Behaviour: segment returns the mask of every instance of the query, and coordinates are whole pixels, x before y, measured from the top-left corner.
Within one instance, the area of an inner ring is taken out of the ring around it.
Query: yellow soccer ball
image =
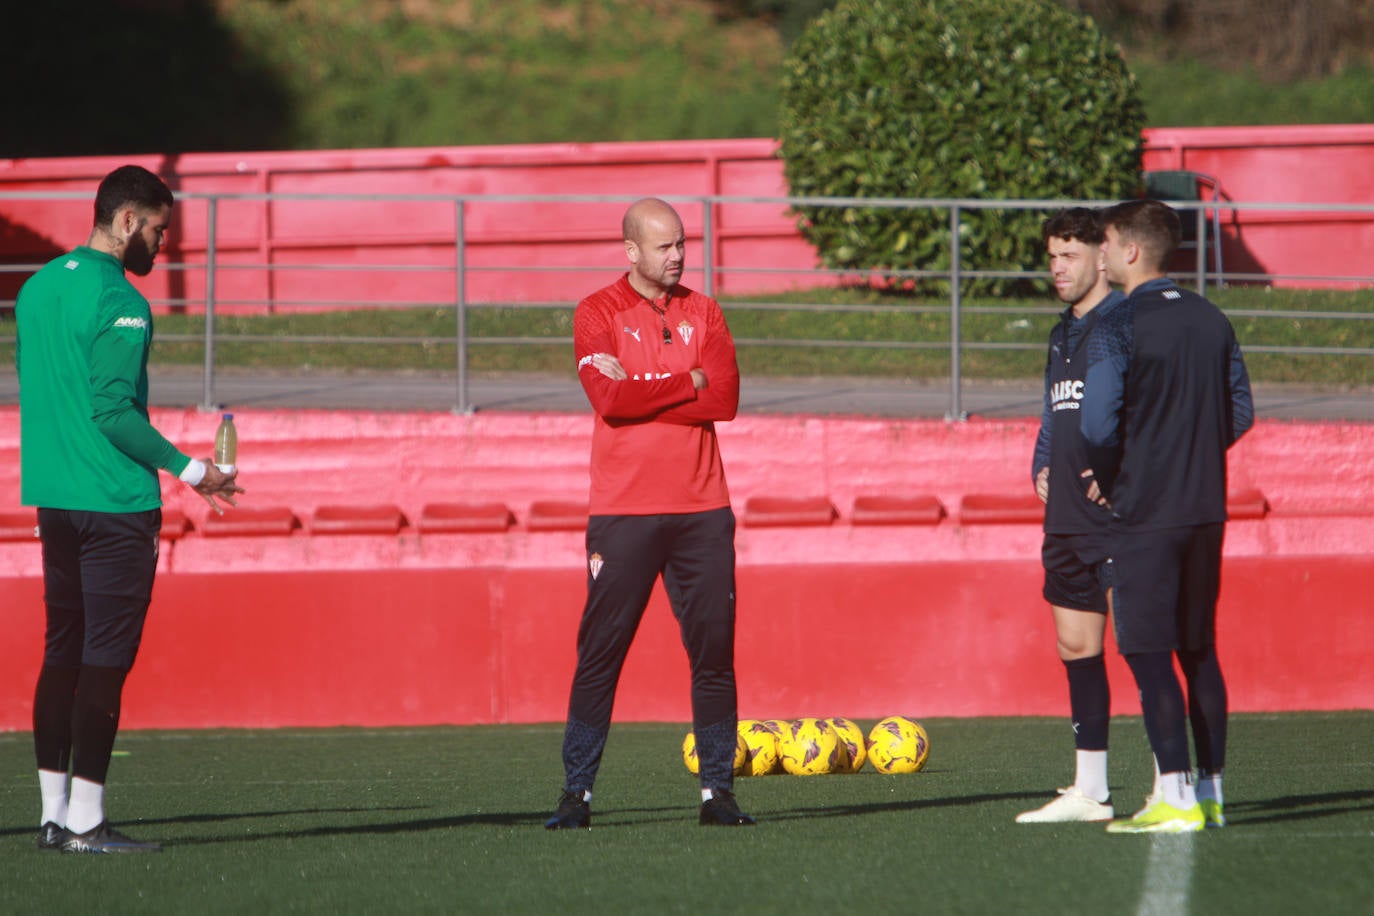
[[[684,762],[689,772],[695,775],[700,773],[700,765],[694,732],[689,730],[682,743],[682,753]],[[733,764],[733,771],[735,775],[741,775],[745,770],[748,760],[748,749],[742,736],[737,732],[737,739]]]
[[[835,772],[840,760],[840,738],[824,719],[802,718],[791,722],[780,744],[781,758],[785,771],[794,775],[815,775]]]
[[[745,719],[738,722],[739,733],[746,747],[747,759],[741,775],[762,776],[777,772],[779,768],[779,747],[778,736],[764,721]]]
[[[763,720],[764,726],[774,733],[779,742],[788,731],[790,724],[790,720],[771,719]]]
[[[772,772],[778,774],[785,773],[782,760],[782,740],[790,732],[790,720],[778,719],[763,720],[763,725],[774,734],[777,745],[777,760]]]
[[[868,760],[876,771],[886,774],[912,773],[920,770],[926,764],[930,747],[928,735],[919,723],[901,716],[890,716],[879,721],[869,733],[867,747]]]
[[[682,754],[685,765],[689,772],[695,775],[699,773],[699,760],[697,755],[697,751],[694,731],[689,730],[684,739],[682,745]]]
[[[733,762],[733,771],[734,775],[742,775],[746,774],[749,762],[749,748],[745,740],[744,736],[739,733],[737,728],[735,754]]]
[[[841,759],[837,772],[846,773],[857,773],[862,767],[867,757],[865,736],[861,728],[851,720],[843,717],[836,717],[826,720],[840,740]]]

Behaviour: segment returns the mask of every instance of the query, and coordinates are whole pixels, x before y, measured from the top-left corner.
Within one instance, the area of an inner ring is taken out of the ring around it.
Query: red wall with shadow
[[[216,297],[220,313],[362,307],[381,302],[447,305],[456,299],[454,236],[456,209],[450,200],[366,201],[357,195],[474,195],[465,208],[466,295],[471,302],[569,302],[568,290],[585,288],[588,268],[618,269],[624,262],[618,225],[628,198],[647,195],[736,197],[710,207],[712,290],[732,295],[814,287],[830,281],[813,273],[818,260],[784,205],[748,201],[788,195],[775,140],[750,139],[284,152],[259,152],[0,160],[0,191],[92,193],[102,175],[129,160],[161,173],[185,199],[177,209],[164,262],[184,265],[136,281],[159,308],[203,308],[210,210],[203,194],[239,194],[245,199],[219,201],[215,223]],[[1149,170],[1189,169],[1218,178],[1225,200],[1253,203],[1365,204],[1374,199],[1374,173],[1369,168],[1374,125],[1309,125],[1272,127],[1160,128],[1144,131],[1144,167]],[[1361,273],[1348,254],[1374,246],[1374,212],[1260,209],[1222,210],[1223,260],[1226,271],[1337,277]],[[0,264],[40,262],[55,253],[26,239],[54,240],[63,251],[84,241],[90,229],[90,199],[0,201],[0,226],[11,224],[13,239],[0,234]],[[707,208],[687,201],[680,205],[691,252],[684,283],[705,287]],[[621,200],[540,202],[501,199],[503,195],[615,195]],[[293,199],[291,195],[354,195],[348,200]],[[1291,280],[1292,285],[1318,285],[1323,281]]]

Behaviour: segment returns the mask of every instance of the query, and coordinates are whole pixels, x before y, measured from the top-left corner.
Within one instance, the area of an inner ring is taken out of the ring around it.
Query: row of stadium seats
[[[177,508],[164,510],[162,538],[174,541],[194,532],[206,537],[243,536],[290,536],[298,531],[310,535],[358,534],[392,536],[408,528],[423,534],[505,532],[517,523],[516,514],[502,502],[427,504],[413,521],[396,505],[321,505],[311,514],[308,525],[289,507],[239,507],[220,516],[209,513],[195,524]],[[738,519],[745,527],[803,527],[830,526],[842,517],[828,497],[755,497],[747,498]],[[952,516],[940,500],[932,495],[909,496],[856,496],[846,520],[854,526],[889,525],[933,526]],[[957,512],[957,524],[1041,524],[1044,507],[1035,495],[973,494],[962,496]],[[559,501],[532,501],[522,523],[526,531],[568,531],[585,529],[589,511],[586,503]],[[20,541],[36,537],[35,511],[27,510],[0,512],[0,541]],[[1261,519],[1269,512],[1269,504],[1261,491],[1252,489],[1230,494],[1227,509],[1232,519]]]

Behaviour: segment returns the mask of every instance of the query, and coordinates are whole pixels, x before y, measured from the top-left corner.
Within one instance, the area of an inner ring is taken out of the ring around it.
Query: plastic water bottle
[[[214,462],[219,470],[226,473],[233,472],[235,468],[237,448],[237,434],[232,413],[224,413],[220,424],[215,435]]]

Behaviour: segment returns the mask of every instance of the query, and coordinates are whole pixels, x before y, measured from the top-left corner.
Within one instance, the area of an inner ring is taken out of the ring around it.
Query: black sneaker
[[[565,790],[561,796],[554,816],[546,821],[545,826],[548,830],[590,828],[590,808],[581,791],[571,791]]]
[[[713,789],[713,797],[703,802],[700,812],[699,824],[705,826],[751,826],[756,824],[755,819],[741,811],[732,793],[722,789]]]
[[[49,821],[44,823],[41,827],[37,839],[37,849],[45,851],[55,851],[60,850],[68,834],[66,830],[53,822]]]
[[[111,854],[150,853],[161,852],[162,848],[159,844],[136,841],[114,829],[106,820],[89,831],[79,834],[68,831],[61,845],[62,853]]]

